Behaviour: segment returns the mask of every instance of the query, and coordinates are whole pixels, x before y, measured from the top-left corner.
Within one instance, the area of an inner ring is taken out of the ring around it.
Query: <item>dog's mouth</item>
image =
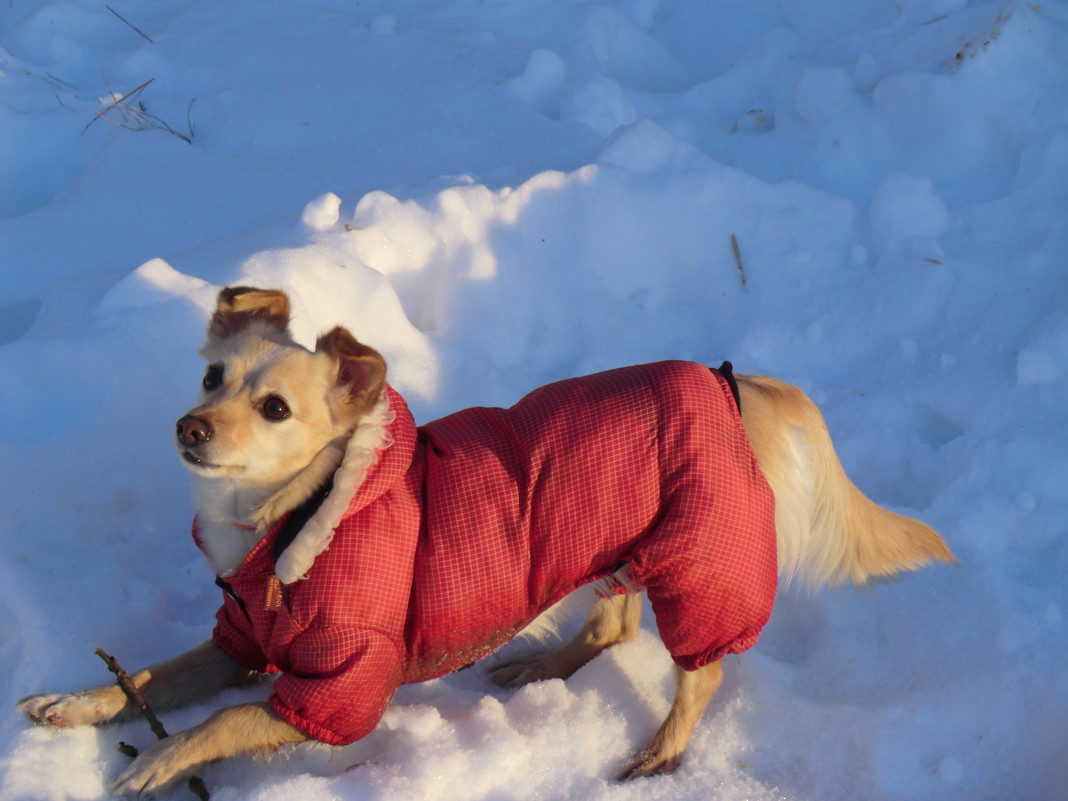
[[[197,467],[210,468],[220,467],[220,466],[200,458],[189,451],[185,450],[180,453],[182,457],[187,462]]]
[[[193,451],[182,449],[180,454],[187,464],[199,470],[206,471],[237,471],[242,468],[230,465],[222,465],[211,462],[198,456]]]

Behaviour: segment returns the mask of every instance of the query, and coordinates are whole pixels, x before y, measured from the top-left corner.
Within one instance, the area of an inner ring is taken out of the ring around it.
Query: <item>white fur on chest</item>
[[[200,544],[213,570],[219,575],[226,576],[234,573],[264,534],[251,523],[251,513],[271,495],[271,489],[242,489],[233,480],[208,478],[193,476],[193,501],[197,511],[198,533]]]

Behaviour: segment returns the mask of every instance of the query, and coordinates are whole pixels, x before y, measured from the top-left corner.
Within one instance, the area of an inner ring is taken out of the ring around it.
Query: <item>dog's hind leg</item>
[[[566,679],[609,646],[633,639],[638,632],[642,598],[637,593],[598,598],[580,632],[563,647],[549,653],[522,657],[496,665],[489,672],[490,679],[504,687],[517,687],[536,681],[557,678]]]
[[[676,666],[676,697],[666,718],[649,744],[634,756],[619,776],[620,781],[647,776],[671,773],[677,768],[697,722],[722,682],[723,674],[721,662],[716,661],[694,671],[685,671]]]

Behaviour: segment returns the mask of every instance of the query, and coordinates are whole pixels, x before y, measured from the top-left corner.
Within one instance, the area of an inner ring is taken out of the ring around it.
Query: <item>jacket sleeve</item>
[[[339,625],[309,628],[296,639],[290,652],[292,664],[275,683],[270,702],[274,710],[287,722],[314,738],[331,745],[344,745],[354,742],[372,731],[384,712],[402,681],[402,651],[391,637],[377,630]]]

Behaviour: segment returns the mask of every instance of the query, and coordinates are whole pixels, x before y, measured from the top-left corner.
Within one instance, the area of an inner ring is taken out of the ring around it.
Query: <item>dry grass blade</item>
[[[738,270],[740,282],[743,289],[746,289],[746,276],[744,266],[737,238],[734,233],[731,233],[730,240],[733,256]]]
[[[105,116],[112,110],[118,110],[120,114],[124,119],[127,112],[126,101],[130,98],[135,96],[142,91],[156,79],[151,78],[142,84],[115,100],[110,104],[106,106],[83,128],[83,132],[99,119],[103,118],[114,124],[122,124]],[[114,97],[114,93],[110,89],[108,85],[109,96]]]
[[[92,118],[83,129],[82,133],[98,120],[102,119],[120,127],[135,131],[152,130],[161,130],[179,138],[188,143],[192,144],[193,128],[190,114],[193,101],[190,101],[186,116],[189,133],[184,134],[176,130],[159,117],[148,112],[143,102],[139,99],[141,94],[156,78],[151,78],[118,98],[112,90],[105,74],[104,79],[108,94],[113,100]],[[118,120],[107,115],[113,112],[118,115]]]
[[[117,17],[128,26],[149,42],[154,43],[152,39],[137,27],[130,22],[118,12],[109,5],[105,4],[105,8]]]

